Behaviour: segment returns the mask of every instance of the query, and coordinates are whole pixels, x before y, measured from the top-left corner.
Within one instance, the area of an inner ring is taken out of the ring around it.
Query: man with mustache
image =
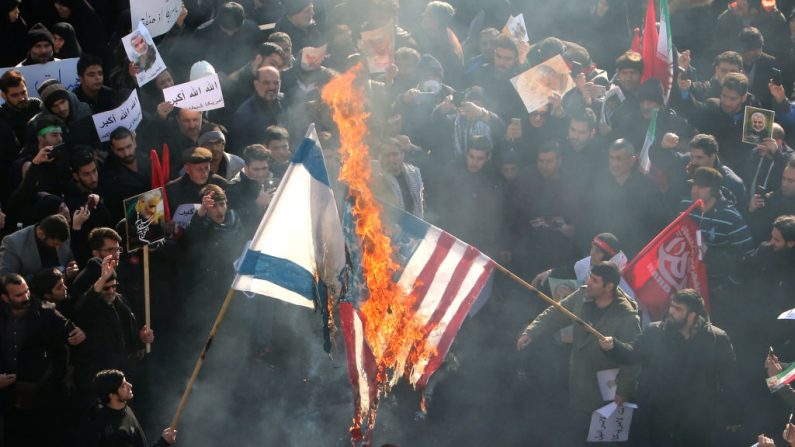
[[[256,78],[251,82],[255,92],[239,106],[233,117],[231,134],[237,136],[234,147],[244,147],[251,144],[260,143],[264,140],[266,128],[272,125],[278,125],[289,128],[288,117],[289,112],[288,105],[280,91],[281,85],[281,76],[279,70],[271,66],[264,66],[258,69]]]
[[[135,133],[124,127],[119,127],[110,134],[110,153],[100,171],[100,196],[104,197],[112,218],[118,221],[124,217],[122,206],[123,200],[138,195],[151,189],[151,163],[150,158],[144,151],[137,151],[137,139]]]
[[[695,289],[683,289],[673,294],[665,321],[652,323],[634,342],[628,343],[609,336],[598,342],[608,357],[622,364],[641,364],[642,368],[638,390],[638,406],[644,410],[637,412],[631,433],[636,437],[648,437],[642,445],[659,446],[710,446],[713,429],[721,427],[729,431],[736,431],[739,416],[738,407],[731,403],[740,401],[733,398],[735,389],[735,355],[731,340],[726,332],[710,323],[701,295]]]

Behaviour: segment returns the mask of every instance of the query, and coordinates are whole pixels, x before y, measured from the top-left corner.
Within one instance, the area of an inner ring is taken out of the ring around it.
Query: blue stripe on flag
[[[304,139],[293,157],[292,162],[298,164],[303,164],[312,177],[327,186],[331,185],[330,184],[321,150],[317,142],[309,138]]]
[[[260,252],[248,250],[245,254],[238,271],[239,275],[248,275],[260,280],[268,281],[302,296],[310,301],[314,301],[316,296],[316,287],[314,275],[299,265],[289,260],[268,255]]]

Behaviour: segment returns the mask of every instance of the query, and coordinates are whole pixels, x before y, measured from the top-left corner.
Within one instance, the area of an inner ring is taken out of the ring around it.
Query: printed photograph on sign
[[[123,205],[125,209],[127,250],[131,252],[157,241],[164,239],[165,235],[165,225],[163,192],[162,188],[157,188],[124,200]]]
[[[395,35],[394,22],[391,20],[384,25],[376,29],[367,31],[362,31],[359,46],[368,63],[368,68],[371,73],[383,73],[393,64],[395,47]]]
[[[753,144],[761,144],[767,138],[772,138],[772,129],[774,121],[775,111],[764,109],[749,106],[745,106],[742,142]]]
[[[121,38],[128,58],[132,65],[132,69],[135,73],[139,87],[144,85],[153,79],[159,74],[166,69],[166,67],[157,49],[147,28],[140,22],[135,30],[130,34]]]
[[[512,78],[511,83],[519,95],[529,114],[549,103],[549,98],[553,92],[563,95],[575,87],[570,75],[570,71],[562,56],[558,55]]]

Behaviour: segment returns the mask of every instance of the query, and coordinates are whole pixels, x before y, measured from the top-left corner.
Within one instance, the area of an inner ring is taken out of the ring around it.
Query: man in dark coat
[[[275,31],[287,33],[290,37],[292,41],[292,49],[294,57],[305,47],[319,47],[321,44],[321,36],[314,18],[315,14],[314,5],[311,0],[294,0],[289,2],[284,2],[285,12],[284,16],[276,23]]]
[[[265,130],[270,125],[280,125],[289,128],[289,108],[280,91],[281,83],[281,76],[279,70],[271,66],[263,66],[257,70],[257,77],[253,82],[254,93],[240,105],[233,117],[232,135],[234,139],[233,146],[240,147],[263,142]]]
[[[768,240],[772,227],[773,221],[779,216],[787,214],[795,214],[795,158],[789,160],[782,174],[780,188],[763,194],[756,194],[752,198],[748,208],[747,219],[753,238],[757,243]]]
[[[200,190],[210,183],[227,187],[227,182],[224,178],[210,172],[210,163],[212,159],[212,152],[208,149],[200,147],[183,151],[183,158],[184,168],[186,173],[181,177],[168,183],[166,189],[170,209],[173,216],[179,206],[183,204],[199,204],[201,200]]]
[[[734,350],[729,336],[721,329],[709,323],[701,296],[694,289],[684,289],[674,293],[665,322],[654,322],[632,342],[610,336],[598,342],[608,357],[624,365],[638,364],[642,366],[638,391],[638,406],[644,410],[638,412],[632,432],[633,437],[648,437],[643,445],[660,446],[712,446],[712,431],[719,427],[736,428],[739,422],[739,401],[734,394],[736,387]],[[660,386],[664,383],[672,386]]]

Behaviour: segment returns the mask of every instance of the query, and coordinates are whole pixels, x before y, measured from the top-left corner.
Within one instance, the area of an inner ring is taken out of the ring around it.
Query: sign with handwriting
[[[110,140],[110,135],[112,131],[119,127],[125,127],[130,130],[135,130],[142,120],[142,112],[141,107],[137,93],[135,89],[123,104],[116,108],[109,111],[95,114],[92,116],[97,133],[100,137],[100,141],[105,142]]]
[[[217,74],[213,74],[192,81],[170,87],[163,90],[164,100],[176,107],[184,109],[199,111],[206,111],[224,107],[224,102],[219,79]]]
[[[181,12],[183,5],[182,0],[135,0],[130,2],[131,27],[135,29],[140,21],[146,26],[152,36],[156,37],[166,33],[171,29],[176,22]]]
[[[77,66],[78,58],[72,58],[49,62],[45,64],[36,64],[19,67],[12,67],[0,68],[0,77],[6,72],[13,69],[19,71],[23,76],[26,82],[28,95],[38,97],[38,87],[45,81],[49,79],[57,79],[69,92],[79,85],[79,79],[77,73]]]

